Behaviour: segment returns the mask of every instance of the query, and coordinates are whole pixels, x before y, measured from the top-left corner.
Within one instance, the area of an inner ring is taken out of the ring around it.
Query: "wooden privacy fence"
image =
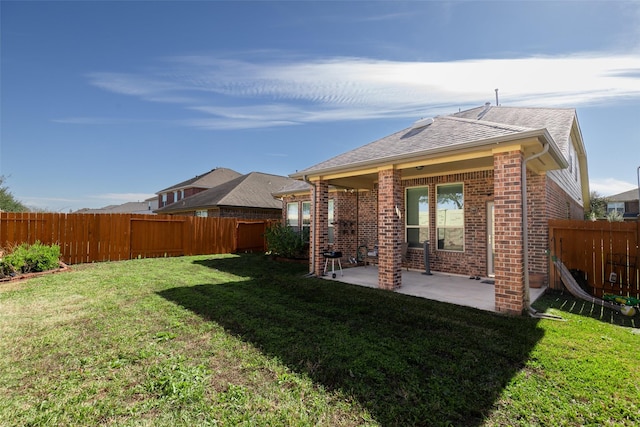
[[[0,248],[7,248],[25,242],[31,244],[37,241],[47,244],[60,244],[63,262],[70,264],[104,261],[113,261],[138,258],[228,253],[265,250],[264,231],[271,221],[259,220],[253,221],[228,218],[207,218],[180,216],[129,214],[69,214],[47,213],[8,213],[0,212]]]
[[[549,246],[552,256],[561,260],[569,270],[579,270],[584,273],[591,292],[595,296],[600,297],[604,294],[612,294],[630,296],[640,299],[640,277],[638,259],[640,254],[638,249],[640,230],[640,222],[614,222],[598,221],[550,220],[549,225]],[[562,288],[555,266],[551,262],[550,278],[551,286],[555,288]]]

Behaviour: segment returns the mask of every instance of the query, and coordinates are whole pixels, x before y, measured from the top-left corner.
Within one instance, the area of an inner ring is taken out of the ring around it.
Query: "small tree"
[[[0,176],[0,211],[15,212],[25,212],[29,210],[29,209],[14,197],[7,187],[3,185],[6,179],[4,176]]]
[[[272,225],[265,230],[265,237],[267,244],[268,251],[273,254],[288,258],[297,258],[306,257],[305,250],[308,250],[308,234],[305,240],[305,233],[300,233],[295,231],[291,228],[280,223],[277,223]]]
[[[612,222],[622,222],[624,221],[623,214],[616,210],[612,210],[611,212],[606,215],[606,217],[607,221]]]
[[[603,219],[607,217],[607,210],[608,198],[600,194],[596,191],[590,191],[590,203],[588,211],[585,213],[585,217],[592,220]]]

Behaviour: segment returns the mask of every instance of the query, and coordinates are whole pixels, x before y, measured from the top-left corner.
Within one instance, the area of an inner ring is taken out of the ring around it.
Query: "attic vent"
[[[434,119],[430,117],[426,118],[424,118],[417,121],[413,123],[412,128],[416,129],[424,127],[431,125],[434,121]]]

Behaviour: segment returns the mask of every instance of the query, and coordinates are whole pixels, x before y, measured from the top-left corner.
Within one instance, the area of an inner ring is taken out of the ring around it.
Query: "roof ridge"
[[[502,129],[516,131],[524,131],[537,130],[536,128],[532,128],[528,127],[513,125],[477,119],[470,119],[458,117],[448,116],[442,116],[436,118],[467,123],[481,125],[489,127]]]

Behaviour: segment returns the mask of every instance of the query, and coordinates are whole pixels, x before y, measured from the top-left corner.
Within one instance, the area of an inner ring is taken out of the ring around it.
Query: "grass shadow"
[[[568,292],[547,290],[547,292],[532,305],[539,311],[544,312],[550,309],[555,309],[560,311],[577,315],[585,316],[618,326],[634,328],[640,328],[640,314],[636,313],[635,316],[626,316],[616,311],[591,302],[576,298]]]
[[[195,261],[201,265],[237,276],[237,280],[219,284],[206,284],[170,289],[160,292],[161,296],[221,325],[228,331],[255,345],[268,355],[276,357],[294,371],[304,374],[328,389],[341,391],[353,397],[382,425],[443,425],[474,426],[481,425],[510,379],[524,366],[532,349],[544,333],[531,318],[514,318],[385,291],[311,278],[302,278],[307,267],[277,263],[254,255],[243,255],[235,258]]]

